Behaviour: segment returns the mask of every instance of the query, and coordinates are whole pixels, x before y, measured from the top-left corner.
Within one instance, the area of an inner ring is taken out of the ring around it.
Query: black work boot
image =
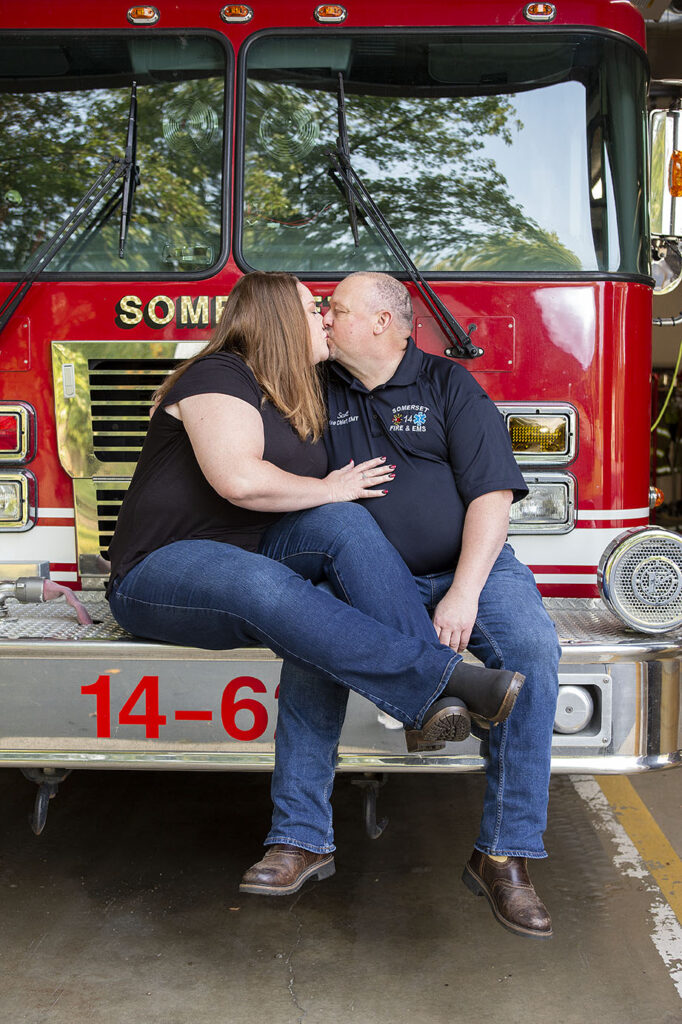
[[[440,695],[440,699],[450,696],[458,698],[463,701],[474,719],[495,725],[504,722],[510,713],[526,677],[510,670],[492,669],[460,661],[455,667],[446,686]]]

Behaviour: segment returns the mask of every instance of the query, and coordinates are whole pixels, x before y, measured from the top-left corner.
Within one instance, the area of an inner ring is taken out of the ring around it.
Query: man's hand
[[[493,565],[503,546],[507,533],[512,492],[507,490],[487,493],[473,500],[468,507],[464,523],[461,550],[452,585],[435,609],[433,623],[441,643],[460,653],[464,651],[468,645],[477,615],[479,597]]]
[[[455,592],[453,587],[436,606],[433,617],[433,623],[440,643],[450,647],[455,651],[461,653],[467,648],[476,618],[478,607],[478,596],[473,594],[462,594]]]

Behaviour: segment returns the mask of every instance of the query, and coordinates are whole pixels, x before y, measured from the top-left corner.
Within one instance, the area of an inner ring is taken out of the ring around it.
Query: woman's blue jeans
[[[546,857],[542,838],[546,827],[552,732],[556,709],[560,650],[554,626],[545,610],[531,571],[517,560],[509,544],[503,547],[480,597],[477,619],[468,649],[488,667],[514,669],[527,677],[508,721],[489,730],[487,781],[480,832],[474,846],[485,853],[538,858]],[[334,850],[330,799],[339,737],[347,703],[348,691],[338,686],[323,686],[318,676],[286,661],[281,674],[276,742],[276,763],[272,781],[273,823],[265,844],[290,843],[319,853]],[[448,572],[415,579],[429,614],[451,586],[453,574]],[[391,604],[376,609],[376,614],[391,620]]]
[[[113,587],[109,600],[113,615],[123,628],[141,637],[195,647],[222,649],[262,643],[302,670],[315,671],[316,689],[351,688],[406,724],[420,727],[425,710],[440,694],[460,657],[439,643],[409,570],[365,508],[344,502],[285,516],[266,532],[258,554],[212,540],[194,539],[174,542],[150,554]],[[371,615],[371,607],[396,606],[389,625]],[[361,591],[368,613],[350,606]],[[327,580],[341,600],[314,584]]]

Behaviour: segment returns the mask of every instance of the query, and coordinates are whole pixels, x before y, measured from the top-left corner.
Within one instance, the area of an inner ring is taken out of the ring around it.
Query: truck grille
[[[118,515],[127,487],[119,481],[114,488],[99,485],[96,490],[97,514],[97,523],[100,554],[105,557],[113,535]]]
[[[133,463],[137,461],[147,429],[153,394],[171,370],[179,364],[180,359],[113,359],[91,358],[88,362],[88,373],[94,455],[100,463]]]
[[[73,481],[78,569],[83,585],[92,588],[100,587],[110,572],[106,557],[121,504],[138,460],[147,430],[153,394],[169,373],[183,361],[199,352],[206,345],[203,341],[182,342],[171,340],[121,341],[64,341],[52,341],[52,354],[58,451],[61,465]]]

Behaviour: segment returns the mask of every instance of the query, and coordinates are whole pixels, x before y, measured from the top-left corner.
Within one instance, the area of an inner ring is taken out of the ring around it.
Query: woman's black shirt
[[[321,478],[327,474],[327,458],[323,442],[302,441],[288,422],[270,402],[266,401],[254,375],[242,359],[233,354],[215,353],[200,358],[189,367],[167,394],[152,417],[140,457],[128,491],[124,499],[108,554],[112,566],[111,581],[122,577],[149,553],[174,541],[200,538],[226,542],[250,551],[257,551],[261,535],[284,514],[254,511],[234,505],[218,495],[203,475],[182,422],[166,412],[165,407],[193,395],[219,393],[239,398],[257,409],[262,417],[265,437],[264,460],[297,475]]]

